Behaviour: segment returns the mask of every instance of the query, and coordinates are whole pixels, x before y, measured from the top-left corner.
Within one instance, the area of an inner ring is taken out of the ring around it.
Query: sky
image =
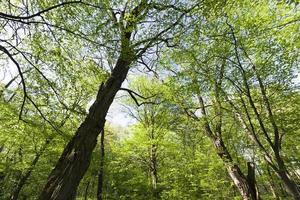
[[[107,117],[107,121],[111,123],[125,128],[125,127],[134,123],[134,121],[127,113],[126,115],[126,110],[122,104],[122,99],[125,95],[129,95],[121,90],[117,95],[109,110]],[[4,61],[0,59],[0,82],[4,84],[4,85],[8,83],[13,77],[17,75],[17,73],[18,73],[16,68],[12,63]],[[123,87],[127,87],[128,85],[127,81],[125,81],[122,86]],[[94,100],[91,100],[89,104],[87,106],[87,111],[89,107],[90,107]],[[15,87],[18,84],[14,84]]]
[[[110,108],[106,118],[109,123],[122,127],[126,127],[130,125],[135,123],[135,120],[126,113],[126,110],[122,103],[122,100],[127,93],[123,91],[119,91],[115,99]],[[10,62],[6,62],[0,59],[0,82],[5,84],[8,82],[17,74],[17,70],[15,66]],[[297,78],[294,79],[294,82],[300,84],[300,72],[297,77]],[[124,88],[128,87],[128,81],[125,80],[122,86]],[[87,111],[89,107],[90,107],[94,100],[91,100],[89,104],[87,106]]]

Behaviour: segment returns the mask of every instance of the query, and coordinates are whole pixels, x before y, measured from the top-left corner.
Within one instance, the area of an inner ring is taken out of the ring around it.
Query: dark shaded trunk
[[[104,139],[105,135],[104,134],[104,130],[102,130],[100,141],[100,165],[98,178],[98,182],[97,197],[98,200],[102,200],[103,199],[102,195],[103,191],[103,186],[104,170],[104,166],[105,152]]]
[[[274,149],[274,154],[275,154],[274,158],[277,165],[277,166],[271,163],[270,166],[275,172],[277,175],[282,181],[284,185],[287,192],[296,200],[300,200],[300,190],[295,182],[290,178],[289,173],[283,160],[279,152],[279,150],[277,151],[275,151],[277,149]]]
[[[21,191],[31,174],[39,160],[41,155],[42,155],[50,142],[51,141],[47,139],[41,150],[37,153],[33,161],[32,161],[30,166],[24,174],[24,176],[23,174],[15,187],[10,198],[12,200],[17,200]]]
[[[127,75],[131,61],[125,59],[125,57],[121,55],[116,64],[111,75],[106,82],[100,86],[96,99],[90,108],[87,116],[65,148],[58,162],[48,178],[47,182],[39,197],[39,200],[72,200],[76,195],[76,191],[80,181],[89,167],[92,152],[96,145],[98,136],[104,127],[106,115],[110,106],[111,105],[116,94],[120,88]]]
[[[258,191],[256,187],[255,170],[255,168],[254,163],[248,162],[247,163],[247,170],[248,168],[247,181],[248,181],[251,193],[252,196],[256,198],[255,199],[259,200],[259,196]]]

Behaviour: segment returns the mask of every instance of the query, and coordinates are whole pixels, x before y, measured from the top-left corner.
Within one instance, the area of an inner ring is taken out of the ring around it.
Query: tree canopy
[[[71,200],[157,199],[238,199],[249,200],[272,199],[300,199],[300,95],[299,91],[300,41],[300,6],[297,0],[284,1],[276,0],[123,0],[77,0],[73,1],[47,0],[2,0],[0,4],[0,144],[0,199]],[[122,121],[111,120],[118,116]]]

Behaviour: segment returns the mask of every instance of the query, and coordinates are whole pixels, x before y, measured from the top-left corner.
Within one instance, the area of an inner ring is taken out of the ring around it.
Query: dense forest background
[[[300,199],[300,99],[299,80],[300,44],[300,6],[298,0],[283,1],[279,0],[79,0],[72,1],[51,0],[0,0],[0,199],[78,200],[99,199],[111,200],[128,199],[210,200],[215,199],[242,200]]]

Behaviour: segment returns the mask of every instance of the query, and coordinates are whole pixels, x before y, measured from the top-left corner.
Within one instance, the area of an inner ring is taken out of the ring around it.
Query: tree
[[[0,87],[0,158],[1,198],[67,199],[83,198],[114,199],[200,199],[238,198],[249,199],[299,198],[299,146],[296,140],[299,134],[298,117],[299,84],[295,78],[299,71],[299,4],[293,1],[285,2],[260,0],[254,2],[249,0],[237,1],[210,0],[200,1],[143,0],[137,1],[122,0],[114,1],[60,1],[56,0],[26,1],[17,0],[0,2],[0,74],[1,78]],[[121,90],[130,100],[123,102],[135,120],[129,126],[114,130],[114,123],[104,129],[108,112],[114,100]]]

